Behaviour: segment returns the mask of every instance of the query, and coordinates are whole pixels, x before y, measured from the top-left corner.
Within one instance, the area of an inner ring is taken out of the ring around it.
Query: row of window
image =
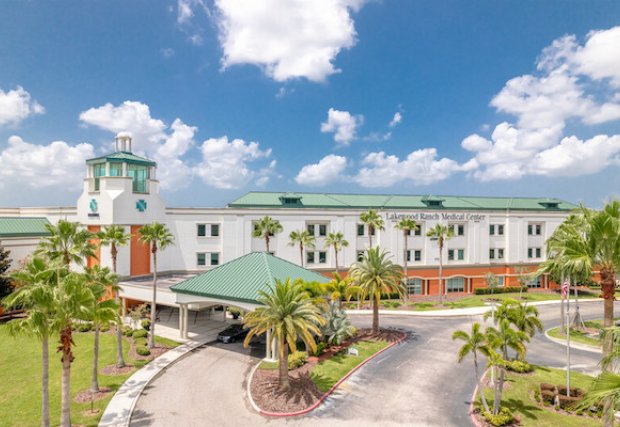
[[[197,224],[197,236],[200,237],[218,237],[220,234],[220,225],[218,224]],[[207,236],[207,231],[209,231],[209,233]]]
[[[533,248],[528,248],[528,258],[531,259],[537,259],[542,257],[542,249],[539,247],[531,247]]]
[[[220,264],[220,254],[217,252],[212,252],[210,253],[197,253],[196,263],[198,267],[207,266],[216,266]],[[209,260],[209,264],[207,264],[207,260]]]
[[[456,292],[465,292],[466,278],[464,277],[453,277],[445,280],[445,291],[449,293]],[[411,278],[407,280],[406,288],[409,294],[422,294],[425,280],[420,278]],[[531,288],[538,288],[542,287],[542,276],[537,276],[528,282],[527,286]],[[505,276],[496,276],[498,282],[497,286],[502,287],[505,285]]]

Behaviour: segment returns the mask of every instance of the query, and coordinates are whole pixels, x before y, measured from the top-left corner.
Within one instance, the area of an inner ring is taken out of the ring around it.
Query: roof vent
[[[301,201],[302,197],[300,195],[294,194],[285,194],[281,196],[280,195],[279,199],[283,206],[300,206],[302,205]]]
[[[116,148],[116,152],[125,152],[132,153],[132,135],[128,132],[119,132],[115,138]]]
[[[428,196],[422,197],[421,201],[428,207],[438,208],[440,207],[444,207],[442,203],[446,200],[445,199],[438,197],[432,196]]]
[[[540,204],[540,205],[547,209],[558,209],[560,204],[560,201],[556,199],[547,199],[538,203]]]

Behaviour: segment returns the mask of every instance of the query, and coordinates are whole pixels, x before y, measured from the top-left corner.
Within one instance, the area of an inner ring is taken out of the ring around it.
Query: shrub
[[[483,412],[484,418],[491,424],[495,426],[504,426],[510,424],[514,418],[512,413],[509,409],[505,407],[501,407],[499,412],[496,416],[489,412]]]
[[[148,336],[148,332],[145,330],[136,330],[134,331],[133,332],[132,337],[135,339],[139,338],[143,338]]]
[[[560,394],[559,396],[558,394],[559,405],[562,409],[570,411],[581,401],[581,398],[576,396],[568,396]]]
[[[288,356],[288,369],[291,370],[302,366],[306,363],[307,359],[307,355],[305,352],[299,351],[295,351],[297,352],[294,352]]]
[[[570,395],[579,397],[583,396],[584,392],[584,391],[578,388],[572,387],[570,389]],[[557,386],[558,394],[562,395],[566,395],[566,390],[567,390],[566,386],[562,385],[563,386]]]
[[[132,336],[133,333],[133,329],[129,326],[124,326],[122,330],[123,335],[128,336],[126,337]]]
[[[108,332],[110,330],[110,326],[107,324],[103,325],[100,325],[100,332]]]
[[[421,309],[428,308],[434,307],[433,306],[434,304],[430,302],[418,302],[420,303],[415,303],[416,307]]]
[[[141,356],[149,356],[151,353],[149,349],[145,346],[138,346],[140,347],[136,347],[136,353]]]
[[[151,322],[150,320],[146,319],[145,319],[141,321],[141,325],[144,330],[148,331],[150,330]]]
[[[552,384],[546,383],[541,383],[540,385],[540,389],[543,390],[547,390],[554,391],[555,393],[556,387],[556,386]]]
[[[509,371],[511,371],[519,373],[528,373],[533,371],[534,369],[531,364],[525,361],[515,360],[507,362],[506,367]]]
[[[543,389],[540,392],[540,397],[542,402],[548,405],[553,405],[555,402],[555,398],[556,394],[555,391]]]
[[[324,342],[320,342],[317,344],[316,351],[312,354],[316,357],[320,356],[321,353],[327,348],[327,344]]]
[[[79,332],[88,332],[92,330],[93,328],[93,324],[89,322],[87,322],[79,324],[77,328]]]
[[[146,346],[147,344],[147,338],[143,337],[145,338],[138,338],[133,340],[136,347]]]
[[[522,287],[522,292],[528,292],[528,287],[526,286],[521,287],[517,286],[511,286],[509,287],[498,287],[492,290],[488,288],[480,288],[474,289],[474,295],[488,295],[492,294],[513,293],[519,293]]]
[[[385,300],[380,302],[383,307],[390,308],[397,308],[401,306],[401,302],[399,301],[385,301]]]

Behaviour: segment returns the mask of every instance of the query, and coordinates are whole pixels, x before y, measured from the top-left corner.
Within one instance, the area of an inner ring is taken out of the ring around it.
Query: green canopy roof
[[[310,282],[317,282],[324,283],[329,282],[329,278],[318,273],[308,270],[288,261],[263,252],[253,252],[228,262],[194,277],[174,285],[170,289],[174,292],[199,296],[256,304],[259,290],[267,291],[269,287],[275,285],[276,280],[284,281],[288,278],[293,280],[300,279]]]
[[[49,233],[45,226],[45,225],[50,223],[46,218],[34,217],[29,218],[25,217],[0,217],[0,238],[13,237],[37,237],[49,235]]]
[[[556,198],[482,197],[423,195],[398,195],[312,193],[256,192],[250,192],[227,205],[232,208],[299,208],[372,209],[417,209],[421,210],[436,209],[467,210],[517,210],[540,211],[566,211],[576,209],[577,205]]]
[[[87,164],[99,163],[108,162],[121,162],[144,165],[149,166],[156,166],[155,162],[128,152],[116,152],[111,154],[87,160]]]

